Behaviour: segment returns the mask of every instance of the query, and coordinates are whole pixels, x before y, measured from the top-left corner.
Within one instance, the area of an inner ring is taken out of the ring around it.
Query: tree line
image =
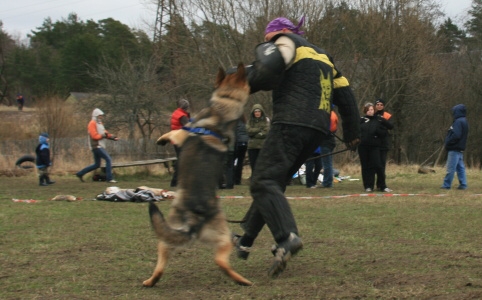
[[[468,165],[480,167],[482,158],[482,140],[478,138],[482,121],[478,118],[482,106],[478,104],[482,88],[478,81],[482,73],[480,58],[482,43],[482,0],[473,0],[468,19],[461,27],[442,14],[439,5],[431,0],[387,0],[357,1],[297,0],[288,2],[280,0],[153,0],[151,6],[159,11],[153,39],[144,31],[131,28],[111,18],[96,22],[92,20],[83,21],[74,13],[61,20],[53,22],[49,17],[29,35],[30,41],[28,45],[18,43],[0,28],[0,101],[7,104],[19,92],[38,101],[53,95],[65,98],[69,92],[90,92],[103,95],[93,103],[114,117],[111,121],[120,128],[125,128],[132,139],[140,134],[147,143],[168,121],[166,117],[175,107],[175,101],[181,97],[189,99],[195,112],[207,104],[212,91],[214,78],[219,67],[228,68],[242,62],[249,64],[254,58],[254,46],[262,42],[265,25],[272,19],[284,15],[295,23],[304,15],[306,19],[303,29],[308,40],[324,49],[333,56],[338,68],[348,78],[357,98],[360,108],[366,103],[382,97],[386,102],[386,108],[394,117],[393,149],[389,154],[391,160],[397,163],[421,163],[432,157],[430,163],[441,159],[443,139],[452,119],[450,107],[463,102],[468,108],[470,131],[466,157]],[[271,112],[270,93],[262,92],[252,95],[247,111],[253,103],[260,103]]]

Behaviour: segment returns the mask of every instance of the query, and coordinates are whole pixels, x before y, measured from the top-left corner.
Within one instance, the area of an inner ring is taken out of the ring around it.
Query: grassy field
[[[361,181],[341,181],[332,189],[307,189],[299,185],[289,186],[287,191],[305,246],[298,256],[292,259],[284,273],[277,279],[268,279],[267,272],[271,262],[270,248],[273,241],[266,227],[257,239],[249,260],[241,262],[233,253],[231,263],[239,273],[255,283],[250,287],[238,286],[221,273],[213,261],[213,253],[207,246],[197,243],[191,247],[180,249],[172,256],[163,279],[153,288],[142,288],[142,281],[150,277],[156,261],[156,240],[150,226],[146,203],[116,203],[91,200],[109,185],[102,182],[81,182],[74,176],[51,176],[58,183],[48,187],[39,187],[36,176],[32,173],[19,177],[0,177],[0,299],[482,299],[482,176],[480,170],[470,170],[468,174],[469,190],[439,190],[444,173],[440,168],[435,174],[418,175],[415,167],[398,168],[391,166],[387,181],[396,194],[414,194],[410,195],[357,195],[363,191]],[[228,219],[241,219],[250,204],[248,188],[245,184],[232,190],[221,190],[222,203]],[[152,176],[120,176],[118,186],[122,188],[135,188],[141,185],[168,189],[169,178]],[[80,202],[49,201],[53,196],[67,194],[84,198]],[[35,203],[14,203],[13,198],[40,200]],[[170,201],[158,202],[162,211],[167,212]],[[232,231],[240,232],[239,225],[231,224]]]

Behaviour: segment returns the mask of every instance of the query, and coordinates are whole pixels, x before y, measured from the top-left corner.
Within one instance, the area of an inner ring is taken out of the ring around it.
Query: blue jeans
[[[459,180],[459,184],[458,189],[467,189],[467,181],[464,162],[463,161],[463,152],[455,151],[448,151],[447,164],[446,162],[447,173],[444,179],[443,183],[442,188],[450,189],[454,177],[454,173],[457,172],[457,176]]]
[[[92,150],[92,151],[94,158],[94,164],[88,166],[83,169],[76,174],[78,176],[82,176],[89,172],[93,171],[101,166],[101,159],[104,159],[106,163],[105,170],[106,168],[106,180],[109,181],[113,179],[112,172],[111,162],[111,158],[108,154],[104,148],[96,148]]]
[[[321,146],[321,155],[326,155],[328,156],[325,156],[321,158],[323,171],[323,179],[322,186],[325,187],[332,187],[333,185],[333,156],[331,155],[327,155],[331,153],[332,149],[328,147]]]

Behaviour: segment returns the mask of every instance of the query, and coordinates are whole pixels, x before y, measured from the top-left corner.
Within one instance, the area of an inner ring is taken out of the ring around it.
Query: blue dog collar
[[[187,131],[191,133],[194,133],[200,135],[211,135],[221,140],[224,138],[211,130],[201,127],[192,128],[188,127],[182,127],[182,129]]]

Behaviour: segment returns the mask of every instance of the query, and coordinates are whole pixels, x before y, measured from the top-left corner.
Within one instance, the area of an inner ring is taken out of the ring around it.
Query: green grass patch
[[[267,277],[267,271],[270,266],[272,238],[267,227],[261,233],[247,262],[238,260],[233,253],[231,262],[235,270],[255,283],[253,287],[240,287],[219,271],[213,260],[212,248],[199,243],[174,251],[162,280],[153,288],[142,288],[142,281],[150,277],[156,261],[156,240],[149,225],[147,203],[116,203],[91,200],[109,185],[102,182],[81,182],[74,176],[55,177],[57,184],[47,187],[39,187],[34,173],[24,177],[0,177],[0,299],[377,299],[482,299],[482,196],[481,173],[477,170],[468,171],[469,190],[439,190],[444,172],[422,175],[405,170],[388,170],[388,183],[395,193],[418,194],[414,196],[346,196],[363,193],[361,181],[342,181],[332,189],[308,189],[299,185],[289,186],[287,192],[306,248],[289,263],[283,275],[274,280]],[[224,210],[229,219],[241,220],[251,201],[248,186],[244,184],[232,190],[219,190]],[[169,178],[141,175],[116,176],[120,188],[135,188],[140,185],[169,189]],[[66,194],[84,198],[78,202],[54,202],[47,199]],[[35,203],[13,203],[12,198],[41,200]],[[158,202],[161,211],[167,212],[171,201]],[[238,224],[231,224],[232,231],[241,232]],[[242,196],[246,198],[231,198],[227,196]]]

